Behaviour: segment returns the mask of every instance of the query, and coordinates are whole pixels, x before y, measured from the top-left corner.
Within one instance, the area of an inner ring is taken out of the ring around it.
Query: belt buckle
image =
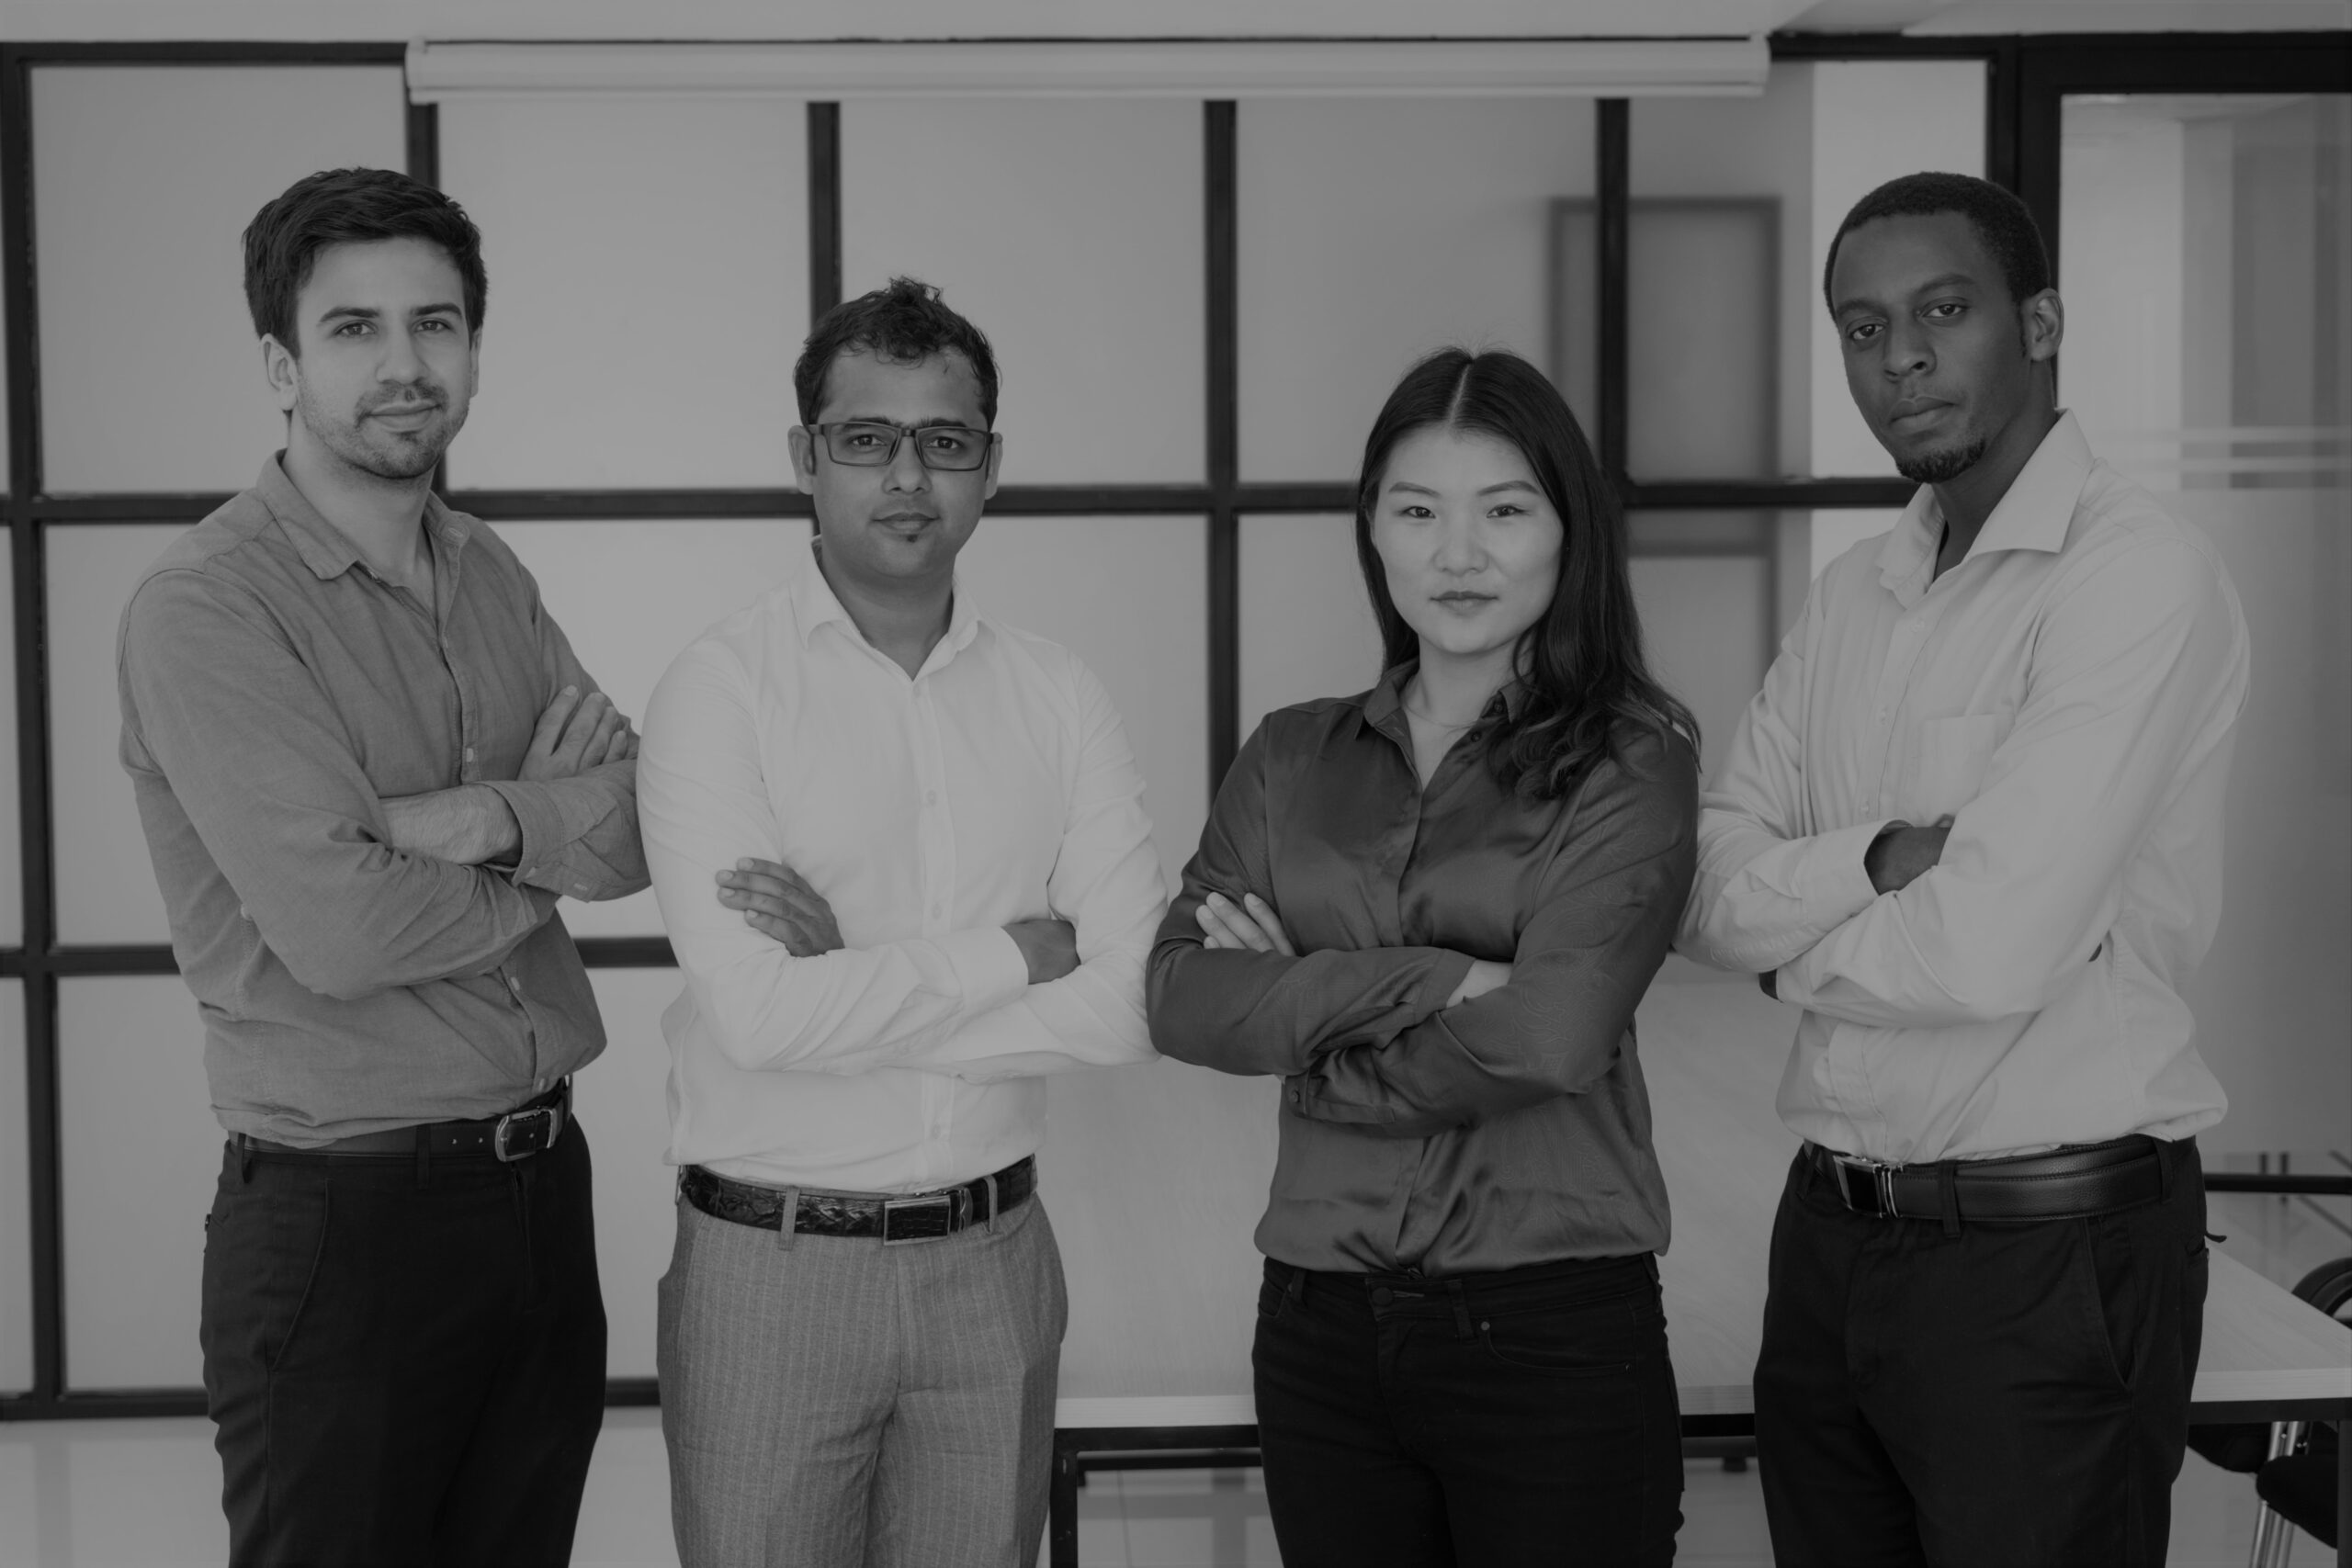
[[[1894,1167],[1886,1163],[1833,1152],[1838,1185],[1848,1208],[1854,1212],[1875,1217],[1889,1217],[1895,1212],[1893,1179]]]
[[[548,1150],[555,1140],[558,1128],[558,1107],[544,1106],[508,1113],[498,1120],[493,1130],[492,1151],[498,1161],[509,1163]]]
[[[956,1231],[960,1199],[968,1200],[968,1193],[959,1188],[882,1201],[882,1243],[887,1247],[944,1239]]]

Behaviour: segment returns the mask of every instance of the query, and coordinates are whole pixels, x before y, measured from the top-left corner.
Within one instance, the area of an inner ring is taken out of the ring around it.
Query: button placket
[[[917,840],[922,855],[925,932],[934,936],[950,931],[957,866],[950,814],[941,807],[944,787],[942,737],[929,675],[912,684],[911,738],[919,797]]]

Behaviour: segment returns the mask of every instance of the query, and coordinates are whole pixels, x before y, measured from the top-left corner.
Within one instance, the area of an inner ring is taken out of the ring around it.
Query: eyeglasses
[[[915,448],[920,463],[927,469],[944,471],[972,471],[983,467],[995,437],[990,432],[946,424],[907,429],[876,422],[842,422],[807,427],[821,437],[831,459],[845,466],[885,467],[894,460],[902,439],[909,434],[917,437]]]

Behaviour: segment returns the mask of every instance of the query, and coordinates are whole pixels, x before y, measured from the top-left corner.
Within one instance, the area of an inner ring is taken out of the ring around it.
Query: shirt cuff
[[[1425,1021],[1443,1010],[1450,998],[1466,976],[1474,961],[1468,954],[1442,948],[1429,973],[1415,988],[1412,998],[1413,1010],[1418,1020]]]
[[[938,940],[960,982],[968,1012],[977,1013],[999,1008],[1019,998],[1029,985],[1027,961],[1010,933],[999,926],[952,933]]]
[[[1805,904],[1837,910],[1836,920],[1842,922],[1867,908],[1879,897],[1864,865],[1867,851],[1881,832],[1897,819],[1886,818],[1816,835],[1810,840],[1800,877]]]
[[[483,786],[494,791],[511,809],[520,829],[520,852],[510,878],[518,886],[528,885],[560,895],[586,896],[574,891],[569,871],[557,858],[573,838],[562,810],[548,790],[514,781],[481,781]]]

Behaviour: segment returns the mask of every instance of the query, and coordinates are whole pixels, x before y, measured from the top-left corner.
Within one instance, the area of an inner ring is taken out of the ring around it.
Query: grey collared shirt
[[[226,1129],[300,1145],[424,1122],[488,1116],[510,1108],[598,1055],[605,1038],[582,961],[554,910],[558,897],[617,897],[647,886],[635,818],[635,763],[612,763],[561,782],[514,783],[540,713],[564,685],[594,690],[522,565],[493,532],[429,499],[423,520],[435,566],[435,604],[377,575],[301,496],[273,457],[254,488],[237,496],[165,550],[131,595],[118,639],[123,762],[131,776],[181,969],[206,1024],[206,1065],[216,1113]],[[512,871],[452,863],[390,846],[382,801],[476,784],[498,790],[522,827],[521,856]]]

